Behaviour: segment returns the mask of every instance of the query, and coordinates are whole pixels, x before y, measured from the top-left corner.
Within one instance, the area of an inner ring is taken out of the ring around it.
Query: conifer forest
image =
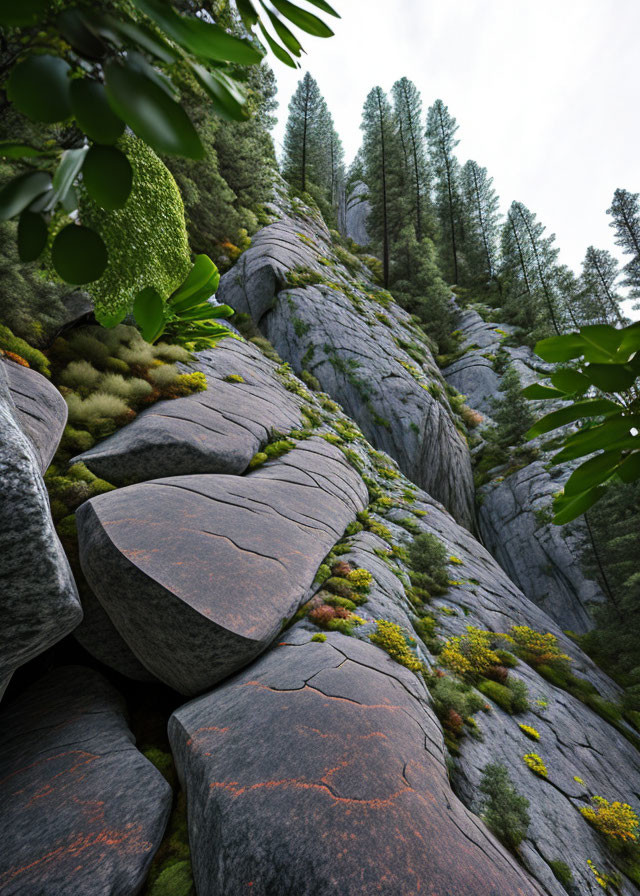
[[[593,59],[605,99],[618,83],[633,97],[633,47],[640,11],[628,0],[566,0],[567,10],[544,0],[514,25],[503,0],[455,0],[447,11],[404,0],[396,5],[349,0],[0,0],[0,748],[0,896],[640,896],[640,171],[626,162],[636,126],[611,93],[599,140],[587,145],[577,124],[589,86],[581,59]],[[467,53],[492,33],[501,52]],[[559,42],[569,6],[576,41]],[[517,52],[523,65],[499,68]]]

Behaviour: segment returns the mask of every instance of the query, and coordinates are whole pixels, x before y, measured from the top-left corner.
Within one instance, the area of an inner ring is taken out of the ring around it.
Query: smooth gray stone
[[[169,735],[179,773],[187,794],[193,870],[199,896],[250,892],[256,896],[306,896],[380,894],[411,896],[427,887],[431,896],[542,896],[543,891],[451,792],[445,768],[442,736],[421,681],[377,648],[331,633],[323,644],[286,636],[282,644],[217,690],[180,708],[170,719]]]
[[[228,337],[216,349],[200,352],[189,369],[204,372],[208,383],[207,390],[182,398],[160,401],[140,413],[132,422],[75,459],[84,463],[96,475],[116,485],[122,485],[164,477],[200,473],[244,473],[254,455],[268,441],[272,429],[285,433],[301,424],[300,408],[303,402],[286,389],[274,371],[274,366],[253,345]],[[225,381],[228,376],[242,376],[244,383]]]
[[[7,372],[9,365],[0,363],[0,610],[3,616],[0,631],[0,679],[7,683],[13,671],[39,654],[73,630],[82,618],[82,611],[68,561],[57,536],[50,513],[48,498],[41,471],[51,447],[42,440],[40,424],[49,418],[52,430],[51,438],[55,438],[55,417],[48,415],[56,402],[45,403],[42,413],[35,406],[29,417],[33,424],[26,433],[22,428],[25,412],[17,412],[9,384],[9,375],[15,383],[14,370]],[[25,392],[19,394],[24,406],[31,395],[50,397],[49,386],[43,377],[17,365],[10,366],[27,372],[27,378],[18,375]],[[27,391],[26,384],[35,384],[33,393]]]
[[[346,236],[361,246],[367,246],[369,242],[367,223],[371,210],[371,205],[368,199],[368,188],[363,182],[358,182],[353,187],[346,202],[345,219]]]
[[[180,692],[191,695],[200,693],[248,662],[265,649],[303,599],[325,555],[368,500],[366,486],[336,447],[313,437],[278,460],[244,477],[209,475],[177,477],[135,485],[93,498],[77,510],[81,565],[91,587],[133,653],[151,673]]]
[[[65,667],[54,670],[8,705],[0,716],[0,841],[0,892],[5,896],[133,896],[139,892],[155,852],[161,842],[172,802],[171,788],[154,766],[137,750],[124,715],[124,701],[108,682],[94,670],[81,667]]]
[[[66,402],[58,390],[40,373],[10,361],[0,360],[4,371],[15,409],[15,416],[22,430],[30,439],[35,450],[42,474],[46,471],[56,451],[67,421],[68,412]]]

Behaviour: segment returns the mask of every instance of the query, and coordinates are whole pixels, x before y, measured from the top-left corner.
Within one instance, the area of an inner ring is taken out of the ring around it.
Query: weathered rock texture
[[[371,207],[368,197],[368,187],[360,181],[353,188],[346,199],[345,218],[345,235],[361,246],[366,246],[370,243],[367,228],[367,221],[371,211]]]
[[[152,858],[162,838],[171,803],[171,789],[159,772],[137,751],[123,714],[124,704],[117,692],[97,672],[81,667],[59,668],[20,696],[0,715],[0,841],[0,892],[9,896],[135,896],[142,885]]]
[[[2,614],[0,633],[0,696],[6,687],[13,671],[68,634],[80,621],[82,612],[68,562],[55,532],[42,473],[55,449],[66,420],[66,405],[55,389],[39,374],[9,362],[0,362],[0,564],[0,607]]]
[[[513,580],[529,598],[542,607],[562,627],[582,633],[593,627],[588,605],[605,600],[598,583],[586,578],[582,570],[581,556],[588,542],[584,523],[579,521],[561,529],[551,524],[551,506],[554,494],[561,490],[572,469],[567,466],[556,467],[546,466],[553,453],[543,451],[539,460],[509,475],[497,468],[493,479],[479,491],[478,525],[484,542]],[[503,346],[504,338],[514,328],[484,321],[476,311],[468,310],[460,315],[458,325],[465,337],[463,345],[468,351],[443,372],[447,380],[467,397],[468,404],[483,413],[489,423],[493,407],[492,399],[498,397],[502,377],[493,368],[493,358],[501,347],[518,373],[523,386],[539,381],[548,367],[526,347]],[[540,412],[545,413],[552,409],[538,402]]]
[[[248,343],[229,338],[216,349],[200,352],[193,367],[206,374],[208,386],[206,391],[173,400],[160,401],[137,416],[133,422],[76,459],[84,462],[92,472],[114,484],[121,485],[169,476],[202,473],[244,473],[254,455],[268,440],[273,429],[285,433],[300,424],[300,399],[288,392],[270,364],[256,348]],[[239,377],[245,382],[231,381],[229,377]]]
[[[371,284],[369,271],[354,258],[349,271],[334,253],[327,227],[305,207],[281,208],[281,219],[260,231],[234,268],[222,278],[218,298],[241,312],[250,314],[283,358],[298,372],[306,368],[359,424],[371,443],[394,456],[407,476],[441,500],[461,523],[472,529],[474,524],[472,471],[467,446],[460,434],[425,335],[393,301],[390,295]]]
[[[336,448],[319,439],[309,439],[281,459],[244,477],[206,475],[178,477],[136,485],[90,499],[77,512],[81,562],[88,582],[131,650],[150,672],[184,694],[198,694],[252,659],[272,641],[286,618],[297,609],[326,553],[367,502],[366,486]]]
[[[427,693],[418,679],[376,649],[335,634],[324,644],[310,642],[305,632],[293,637],[229,683],[176,711],[170,722],[170,736],[179,771],[187,791],[194,874],[199,896],[250,891],[258,896],[380,893],[401,896],[427,891],[435,896],[487,896],[491,894],[543,894],[541,890],[450,792],[439,726],[429,708]]]

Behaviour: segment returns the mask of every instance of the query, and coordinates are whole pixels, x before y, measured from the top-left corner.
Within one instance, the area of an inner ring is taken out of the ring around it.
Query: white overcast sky
[[[405,75],[413,80],[422,94],[425,110],[437,98],[442,98],[458,121],[458,153],[461,163],[472,157],[489,170],[505,210],[514,198],[527,204],[558,240],[561,261],[578,270],[589,244],[618,252],[606,212],[616,186],[640,193],[640,131],[638,62],[640,58],[640,0],[332,0],[343,18],[330,20],[336,36],[327,40],[308,38],[302,41],[307,51],[302,70],[294,71],[274,61],[279,89],[279,121],[274,136],[280,154],[289,99],[302,73],[308,69],[318,82],[345,146],[347,161],[351,161],[360,144],[361,109],[369,89],[378,84],[389,91],[394,81]]]

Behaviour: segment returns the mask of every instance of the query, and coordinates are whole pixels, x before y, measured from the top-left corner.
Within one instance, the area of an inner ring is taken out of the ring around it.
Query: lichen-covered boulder
[[[231,271],[223,276],[217,297],[240,312],[249,313],[279,353],[298,374],[307,369],[358,424],[375,447],[392,455],[407,476],[443,502],[460,523],[474,529],[473,482],[468,448],[446,393],[444,382],[432,356],[429,340],[413,319],[394,302],[390,294],[373,285],[370,271],[355,258],[337,255],[326,226],[304,206],[280,206],[280,220],[262,229]]]
[[[0,713],[0,841],[0,891],[7,896],[128,896],[138,893],[164,832],[172,800],[171,788],[152,764],[137,750],[124,716],[124,701],[107,681],[90,668],[65,667],[56,669],[17,698]]]
[[[366,486],[338,449],[318,438],[304,441],[288,454],[244,477],[207,475],[176,477],[135,485],[90,499],[77,512],[80,558],[87,580],[119,632],[141,663],[158,678],[185,694],[200,693],[262,652],[302,601],[324,556],[367,502]]]
[[[407,896],[424,891],[436,896],[540,896],[543,892],[451,792],[446,772],[441,733],[421,681],[377,649],[333,633],[325,643],[312,643],[307,633],[293,630],[279,647],[214,692],[179,709],[170,719],[169,734],[179,773],[187,793],[193,868],[199,896],[248,892],[261,896],[280,894],[360,896],[363,892]]]
[[[186,397],[158,402],[141,413],[128,425],[74,460],[83,462],[96,475],[116,485],[121,485],[168,476],[202,473],[244,473],[254,455],[268,440],[272,429],[284,433],[300,425],[300,398],[288,391],[276,374],[274,366],[251,344],[228,337],[214,350],[201,351],[189,368],[204,373],[207,379],[207,390]]]
[[[39,374],[11,363],[0,362],[0,610],[2,617],[0,632],[0,696],[6,687],[14,670],[42,652],[68,634],[81,621],[82,613],[75,585],[66,556],[55,532],[42,473],[56,447],[66,419],[66,405],[53,387]]]

